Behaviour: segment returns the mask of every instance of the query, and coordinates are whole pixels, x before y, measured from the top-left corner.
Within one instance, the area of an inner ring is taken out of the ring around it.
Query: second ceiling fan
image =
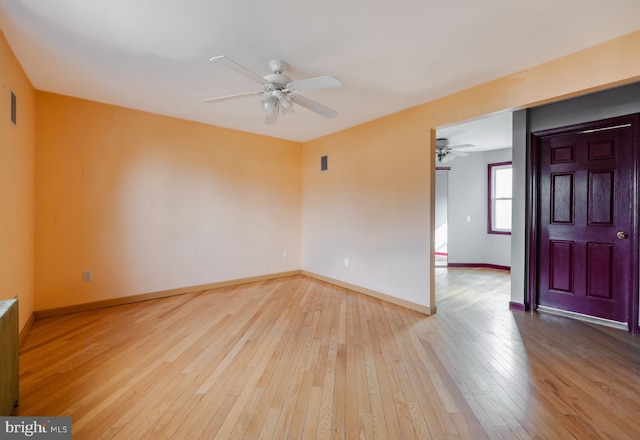
[[[446,138],[436,138],[436,158],[437,162],[441,163],[445,163],[455,159],[456,156],[463,157],[468,155],[470,153],[462,151],[457,150],[463,148],[476,147],[472,144],[449,145],[449,140]]]
[[[332,75],[328,75],[295,81],[283,72],[286,68],[286,62],[279,60],[272,60],[268,63],[272,73],[263,77],[225,56],[217,56],[210,59],[210,61],[220,64],[260,84],[262,89],[256,91],[205,99],[206,103],[212,103],[243,98],[253,96],[262,96],[266,97],[261,103],[266,116],[265,124],[274,124],[278,119],[279,113],[286,114],[292,112],[294,103],[306,108],[327,118],[336,118],[338,112],[322,104],[298,94],[297,92],[332,88],[341,86],[340,80]]]

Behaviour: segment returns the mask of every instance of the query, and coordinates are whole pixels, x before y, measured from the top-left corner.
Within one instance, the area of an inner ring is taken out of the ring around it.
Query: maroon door
[[[609,126],[596,125],[591,129],[583,126],[579,132],[539,137],[539,192],[538,305],[555,308],[622,322],[628,322],[632,269],[632,214],[631,210],[634,193],[633,130],[632,124],[620,124]]]

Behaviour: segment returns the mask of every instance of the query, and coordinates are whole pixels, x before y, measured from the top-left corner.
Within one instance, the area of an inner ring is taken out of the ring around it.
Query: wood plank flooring
[[[74,440],[87,439],[496,439],[640,439],[640,339],[628,333],[554,316],[509,311],[509,274],[497,269],[437,269],[438,313],[430,317],[301,275],[36,321],[22,346],[20,357],[21,400],[15,415],[72,416]]]

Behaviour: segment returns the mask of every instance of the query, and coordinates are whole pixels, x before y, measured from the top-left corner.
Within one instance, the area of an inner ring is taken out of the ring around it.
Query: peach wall
[[[190,286],[300,269],[301,149],[300,144],[38,91],[37,95],[36,184],[36,309],[41,310]],[[93,271],[93,282],[82,281],[84,270]],[[283,250],[288,250],[288,257],[283,259]]]
[[[34,169],[33,162],[35,143],[34,131],[35,117],[35,91],[0,31],[0,266],[0,299],[11,299],[17,295],[19,300],[20,327],[21,331],[34,310],[34,290],[33,286],[34,244],[33,228],[34,216]],[[10,93],[12,89],[17,98],[17,123],[15,127],[10,121]]]
[[[303,270],[400,298],[421,305],[430,304],[423,297],[429,277],[429,211],[428,206],[433,176],[428,172],[434,165],[428,147],[430,132],[429,127],[411,123],[402,113],[307,143],[303,150],[303,253],[302,266]],[[328,154],[329,168],[327,172],[320,172],[320,156]],[[345,266],[343,258],[349,258],[349,266]]]
[[[522,71],[348,130],[305,143],[303,149],[303,204],[302,269],[334,280],[357,285],[429,308],[434,306],[432,254],[434,209],[433,202],[434,170],[432,129],[494,112],[528,107],[640,79],[640,31],[545,64]],[[330,169],[327,173],[319,173],[319,156],[329,155]],[[343,258],[350,257],[350,266],[344,266]]]

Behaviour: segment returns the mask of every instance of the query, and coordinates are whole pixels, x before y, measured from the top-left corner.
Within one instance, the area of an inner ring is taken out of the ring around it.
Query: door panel
[[[574,181],[572,172],[567,174],[551,174],[552,187],[551,192],[552,214],[551,223],[556,224],[573,224],[574,204],[573,195]]]
[[[608,300],[614,300],[613,293],[613,263],[614,249],[613,245],[606,243],[587,243],[587,288],[586,295]]]
[[[554,291],[573,294],[573,269],[574,265],[573,252],[573,242],[549,240],[550,272],[550,288]]]
[[[538,192],[539,217],[538,264],[538,304],[551,307],[622,322],[628,321],[632,269],[630,265],[633,247],[629,238],[617,238],[617,232],[631,233],[632,227],[631,198],[633,194],[634,168],[632,148],[633,128],[627,126],[611,129],[585,130],[575,133],[539,137]]]

